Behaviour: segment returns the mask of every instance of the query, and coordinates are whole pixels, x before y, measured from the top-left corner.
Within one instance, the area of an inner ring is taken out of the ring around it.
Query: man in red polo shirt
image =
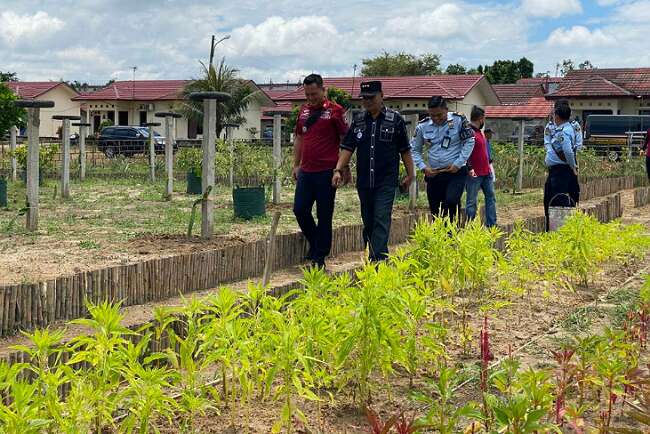
[[[478,192],[480,188],[483,191],[485,199],[485,225],[488,227],[495,226],[497,221],[496,210],[496,199],[489,158],[486,139],[481,130],[484,126],[485,112],[481,107],[473,106],[470,117],[470,123],[474,133],[475,144],[471,155],[468,160],[468,166],[469,172],[466,182],[466,214],[468,219],[475,218],[477,210]]]
[[[311,74],[304,79],[303,83],[307,104],[300,106],[295,131],[293,176],[296,181],[296,187],[293,210],[299,225],[309,244],[307,259],[317,266],[324,267],[326,257],[330,254],[332,237],[332,221],[336,189],[332,186],[331,181],[338,159],[340,143],[348,128],[344,120],[344,109],[339,105],[326,99],[326,95],[321,75]],[[316,201],[318,225],[314,220],[311,209]]]

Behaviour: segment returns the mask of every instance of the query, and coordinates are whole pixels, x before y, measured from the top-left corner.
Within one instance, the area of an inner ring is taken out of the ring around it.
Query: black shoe
[[[311,261],[311,262],[315,261],[314,255],[312,251],[310,250],[303,258],[304,261]]]

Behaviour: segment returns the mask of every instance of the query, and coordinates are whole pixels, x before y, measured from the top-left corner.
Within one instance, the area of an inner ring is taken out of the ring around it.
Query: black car
[[[97,142],[98,149],[104,153],[108,158],[112,158],[118,155],[131,156],[137,154],[147,154],[149,146],[149,133],[147,127],[131,126],[113,126],[103,128]],[[165,143],[165,138],[154,131],[154,148],[156,153],[164,153]]]

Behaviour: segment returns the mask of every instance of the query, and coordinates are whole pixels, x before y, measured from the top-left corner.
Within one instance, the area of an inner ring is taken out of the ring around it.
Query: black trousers
[[[646,169],[649,182],[650,180],[650,156],[646,156]]]
[[[579,201],[579,189],[578,178],[573,172],[570,166],[562,164],[552,166],[548,168],[548,174],[544,189],[544,207],[546,222],[547,231],[549,226],[549,206],[575,207]]]
[[[462,195],[465,188],[468,172],[467,167],[462,167],[457,172],[452,174],[447,172],[439,174],[433,177],[426,177],[427,189],[427,196],[431,213],[435,216],[449,216],[450,220],[454,221],[457,217],[460,209]]]
[[[390,230],[392,218],[392,210],[397,187],[395,182],[387,182],[373,188],[357,188],[359,197],[363,224],[363,235],[365,243],[369,246],[369,259],[374,262],[387,259],[388,255],[388,246]]]
[[[301,230],[309,244],[309,257],[316,262],[323,262],[331,251],[332,235],[332,220],[333,216],[336,190],[331,184],[333,170],[327,170],[320,172],[299,172],[295,191],[293,211]],[[311,211],[316,201],[318,224],[314,219]]]

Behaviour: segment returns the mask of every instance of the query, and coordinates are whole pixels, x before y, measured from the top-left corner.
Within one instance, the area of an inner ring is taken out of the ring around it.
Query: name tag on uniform
[[[450,136],[445,136],[442,141],[441,145],[442,149],[448,149],[451,141]]]

